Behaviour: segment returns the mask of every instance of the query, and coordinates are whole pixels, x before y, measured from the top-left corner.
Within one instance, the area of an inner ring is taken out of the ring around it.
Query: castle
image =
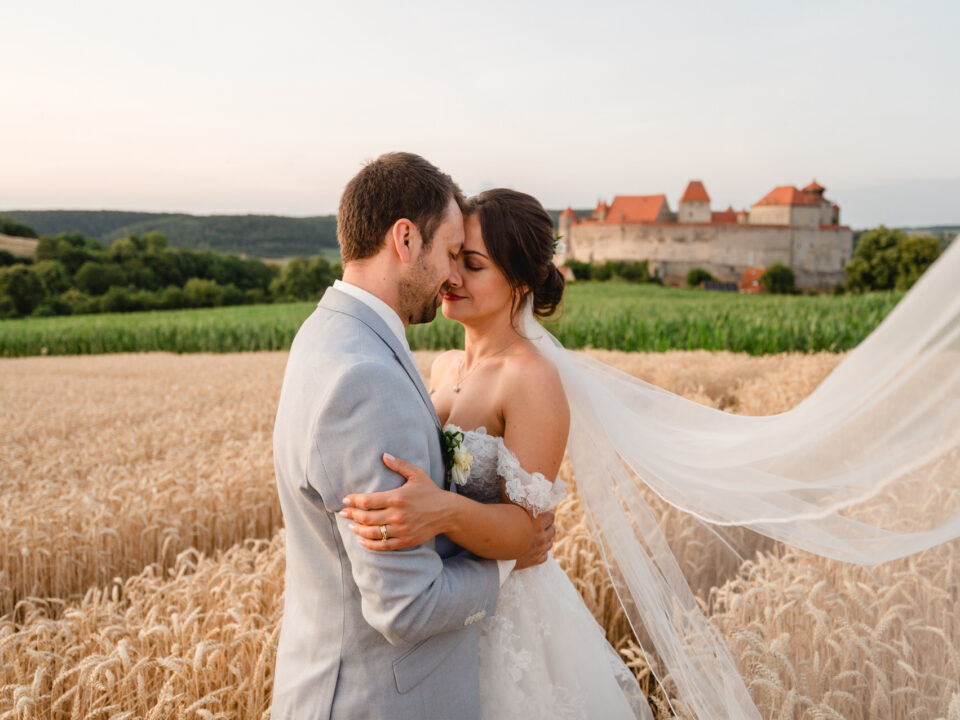
[[[610,204],[601,201],[590,216],[580,217],[569,206],[560,216],[557,228],[565,246],[565,254],[556,257],[561,264],[567,259],[596,263],[610,261],[648,261],[651,272],[657,270],[665,282],[672,285],[682,284],[690,268],[701,266],[720,280],[739,281],[748,267],[770,267],[775,261],[790,266],[795,272],[797,286],[802,289],[827,290],[846,279],[842,269],[851,258],[853,247],[851,228],[839,224],[840,207],[824,197],[825,188],[814,181],[801,190],[789,185],[774,188],[748,210],[735,211],[731,205],[724,211],[711,211],[709,196],[701,180],[691,180],[679,201],[677,214],[671,211],[665,195],[616,196]]]

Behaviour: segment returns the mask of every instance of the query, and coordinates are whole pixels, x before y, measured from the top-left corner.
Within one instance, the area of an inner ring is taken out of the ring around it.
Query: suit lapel
[[[441,427],[437,414],[421,376],[410,354],[380,316],[371,308],[364,303],[330,286],[325,292],[318,306],[332,311],[343,313],[354,317],[373,331],[391,350],[417,389],[425,405],[430,412],[436,426]]]

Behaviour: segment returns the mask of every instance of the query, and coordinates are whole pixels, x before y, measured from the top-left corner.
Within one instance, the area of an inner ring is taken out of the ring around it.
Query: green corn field
[[[546,325],[569,349],[589,347],[628,351],[663,351],[677,349],[727,350],[757,355],[781,352],[845,351],[854,347],[870,333],[902,297],[902,293],[869,293],[861,295],[779,296],[712,292],[613,282],[581,282],[570,286],[559,316]],[[299,326],[315,308],[315,302],[169,311],[34,318],[0,321],[0,357],[163,351],[180,353],[279,350],[288,348]],[[462,346],[463,328],[440,315],[434,323],[407,328],[412,349],[444,349]]]

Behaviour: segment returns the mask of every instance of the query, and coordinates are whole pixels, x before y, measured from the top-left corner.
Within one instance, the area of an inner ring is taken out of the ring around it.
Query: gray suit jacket
[[[296,334],[287,363],[274,431],[275,471],[286,532],[285,604],[274,679],[272,720],[314,720],[322,718],[471,719],[478,715],[477,620],[495,611],[500,579],[496,562],[476,558],[441,536],[432,542],[406,551],[378,552],[364,549],[339,515],[343,497],[350,492],[372,492],[398,487],[404,480],[383,465],[380,454],[387,452],[421,466],[442,487],[444,469],[435,411],[415,365],[397,338],[371,308],[332,287]]]

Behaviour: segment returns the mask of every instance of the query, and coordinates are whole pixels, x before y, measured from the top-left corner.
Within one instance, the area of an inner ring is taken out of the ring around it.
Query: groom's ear
[[[419,231],[413,222],[405,218],[401,218],[395,222],[388,233],[388,241],[402,264],[410,264],[416,257],[422,242]]]

